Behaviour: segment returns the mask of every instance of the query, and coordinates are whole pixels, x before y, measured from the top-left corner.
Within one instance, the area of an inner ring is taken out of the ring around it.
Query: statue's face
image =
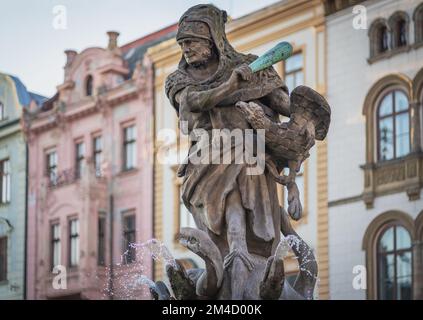
[[[209,60],[212,55],[212,45],[210,41],[204,39],[198,38],[187,38],[180,41],[179,40],[179,44],[182,50],[185,59],[188,64],[193,66],[205,64]]]

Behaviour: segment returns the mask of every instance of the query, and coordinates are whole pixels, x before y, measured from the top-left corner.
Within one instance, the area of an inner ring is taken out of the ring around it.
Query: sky
[[[30,91],[50,97],[56,92],[56,86],[63,82],[63,67],[65,63],[64,49],[74,49],[79,52],[88,47],[106,47],[108,40],[106,32],[112,30],[120,32],[118,43],[122,45],[167,26],[177,22],[182,14],[191,6],[201,3],[203,1],[179,0],[0,0],[0,72],[11,74],[19,77]],[[236,18],[274,3],[279,0],[209,0],[202,3],[212,3],[222,9],[226,10],[231,17]]]

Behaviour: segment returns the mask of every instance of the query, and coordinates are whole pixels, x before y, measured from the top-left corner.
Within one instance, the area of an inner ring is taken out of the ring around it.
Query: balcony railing
[[[47,174],[48,184],[48,188],[51,189],[57,188],[71,184],[77,181],[77,180],[84,179],[84,177],[88,175],[88,177],[94,176],[98,179],[104,179],[105,176],[103,170],[100,168],[96,168],[92,165],[83,168],[82,170],[78,170],[75,168],[66,169],[61,171],[56,174],[52,173],[52,172]]]
[[[70,169],[62,170],[56,174],[52,172],[47,174],[48,180],[49,178],[48,185],[50,189],[59,187],[70,184],[74,182],[78,179],[77,171],[73,168]]]

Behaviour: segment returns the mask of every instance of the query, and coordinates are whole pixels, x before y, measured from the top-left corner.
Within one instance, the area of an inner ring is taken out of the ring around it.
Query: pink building
[[[152,67],[144,54],[149,47],[174,35],[176,26],[172,26],[121,47],[117,46],[118,32],[108,32],[109,43],[107,48],[89,48],[79,53],[71,50],[66,51],[67,61],[64,70],[64,82],[57,87],[57,94],[38,109],[32,109],[24,115],[24,128],[29,146],[28,234],[27,279],[28,299],[86,299],[129,298],[126,280],[137,271],[152,279],[151,259],[143,259],[144,271],[139,269],[139,258],[128,244],[135,242],[140,243],[152,238],[153,165],[152,161],[153,139],[153,90]]]

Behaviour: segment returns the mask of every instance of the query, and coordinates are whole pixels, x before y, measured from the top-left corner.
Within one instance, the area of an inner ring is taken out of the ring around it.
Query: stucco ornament
[[[261,143],[257,131],[264,130],[265,162],[264,170],[258,174],[249,174],[250,163],[216,163],[204,161],[190,162],[194,153],[198,156],[198,141],[191,139],[191,148],[187,160],[178,170],[178,176],[183,177],[182,200],[192,215],[198,228],[183,228],[180,232],[180,243],[205,260],[205,269],[184,270],[183,264],[167,265],[167,273],[171,286],[171,291],[162,281],[151,287],[155,299],[312,299],[317,277],[317,264],[310,248],[293,230],[289,219],[299,220],[303,212],[295,177],[316,139],[323,140],[327,133],[330,121],[330,108],[325,99],[312,89],[304,86],[297,87],[290,96],[284,82],[271,66],[260,70],[258,56],[241,54],[230,45],[225,34],[226,13],[211,5],[197,5],[185,12],[179,22],[179,28],[176,38],[182,50],[182,56],[177,70],[168,77],[166,83],[166,93],[179,118],[181,127],[188,134],[199,131],[211,133],[201,147],[214,151],[215,144],[213,133],[217,130],[254,132],[253,143]],[[300,270],[293,288],[285,281],[284,260],[289,251],[293,251],[298,260]],[[279,204],[277,193],[277,182],[287,188],[289,205],[286,212]],[[230,152],[230,159],[234,160],[233,152],[237,146],[237,142],[229,144],[229,148],[218,151],[218,158]],[[280,122],[280,115],[290,118],[289,122]],[[200,152],[200,160],[205,160],[206,152]],[[286,167],[288,174],[281,174]]]

